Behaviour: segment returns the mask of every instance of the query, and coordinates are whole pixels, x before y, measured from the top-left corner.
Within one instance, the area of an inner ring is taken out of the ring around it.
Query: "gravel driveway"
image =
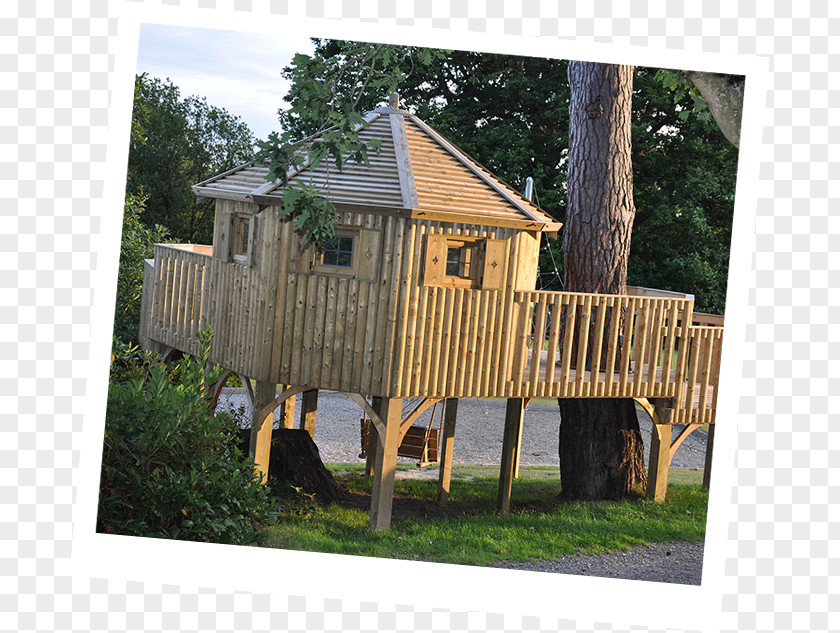
[[[496,567],[546,572],[699,585],[702,571],[703,542],[652,543],[612,554],[566,555],[556,559],[531,563],[501,562]],[[461,399],[458,406],[453,462],[458,464],[500,465],[505,411],[505,400]],[[360,462],[360,427],[361,409],[342,393],[321,391],[319,395],[315,441],[324,462]],[[558,444],[559,412],[556,401],[532,401],[525,411],[521,455],[521,465],[558,465]],[[696,430],[679,446],[671,465],[676,468],[704,468],[706,434]],[[226,389],[219,403],[219,410],[247,410],[246,399],[241,390]],[[646,412],[638,412],[639,420],[645,445],[645,459],[647,464],[652,423]],[[436,475],[436,471],[399,472],[397,476]],[[430,408],[416,424],[428,424],[432,412]],[[409,411],[418,401],[405,401],[404,410]],[[440,413],[439,404],[434,422],[437,427]],[[296,414],[300,409],[300,396],[297,397]],[[399,462],[412,463],[411,459],[399,458]]]

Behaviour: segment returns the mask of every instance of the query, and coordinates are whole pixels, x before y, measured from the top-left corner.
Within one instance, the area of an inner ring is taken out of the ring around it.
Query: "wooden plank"
[[[398,399],[381,398],[378,413],[384,424],[383,432],[379,432],[379,439],[377,443],[375,455],[369,526],[375,530],[384,530],[390,527],[396,465],[402,401]]]
[[[600,386],[600,372],[604,341],[606,333],[605,326],[607,308],[610,302],[610,297],[606,296],[599,298],[597,304],[597,310],[595,320],[595,338],[591,343],[590,381],[586,391],[589,397],[597,397]]]
[[[254,460],[256,469],[263,484],[267,483],[273,421],[274,416],[272,407],[268,412],[263,412],[275,398],[275,384],[270,382],[258,382],[256,387],[251,425],[250,445],[249,450]]]
[[[642,396],[647,395],[642,393],[643,371],[645,361],[647,357],[648,333],[651,317],[651,300],[646,298],[640,299],[639,315],[634,342],[634,379],[630,394]]]
[[[425,238],[426,248],[425,248],[424,271],[423,284],[427,286],[434,285],[442,285],[445,276],[447,249],[447,236],[440,234],[427,234]]]
[[[344,348],[341,363],[337,366],[340,370],[339,389],[348,392],[351,388],[355,356],[354,352],[356,335],[358,331],[364,332],[357,319],[360,282],[353,278],[347,285],[346,309],[345,324],[343,339]]]
[[[336,307],[339,279],[332,277],[324,280],[325,296],[321,296],[320,303],[326,303],[323,318],[322,333],[314,355],[312,376],[314,384],[320,387],[328,388],[331,377],[334,360],[333,351],[335,332]],[[319,339],[316,330],[316,341]]]
[[[361,280],[374,280],[378,272],[378,263],[380,259],[380,252],[381,232],[378,230],[365,228],[360,230],[359,235],[360,248],[358,253],[357,278]]]
[[[341,389],[341,376],[346,342],[345,337],[347,322],[347,299],[351,280],[339,280],[337,287],[336,304],[330,356],[332,360],[331,372],[325,377],[324,382],[327,386],[321,388]]]
[[[562,308],[564,296],[559,293],[551,298],[551,323],[550,327],[546,358],[546,369],[544,383],[545,386],[544,391],[545,396],[550,396],[553,390],[553,386],[556,363],[556,358],[560,332],[562,328]]]
[[[445,399],[445,408],[441,441],[440,449],[440,462],[437,501],[441,507],[447,504],[450,494],[451,471],[454,451],[454,439],[456,424],[458,400],[453,398]]]
[[[524,401],[520,398],[511,398],[507,400],[500,471],[499,485],[497,501],[497,511],[501,514],[508,514],[510,507],[510,502],[515,466],[514,461],[517,439],[518,441],[524,410]]]
[[[302,398],[300,416],[300,424],[299,428],[307,431],[314,440],[315,429],[317,416],[318,389],[309,389],[302,392]]]
[[[541,359],[543,342],[545,338],[546,330],[547,300],[546,296],[537,297],[535,326],[530,357],[530,374],[527,387],[523,393],[529,397],[538,397]]]
[[[569,296],[566,308],[566,315],[563,340],[560,372],[558,397],[567,397],[573,384],[571,374],[571,361],[574,343],[576,336],[575,330],[577,310],[577,302],[575,296]]]
[[[443,292],[443,301],[442,319],[440,323],[439,345],[436,351],[435,360],[433,364],[432,383],[430,387],[430,394],[436,395],[446,394],[446,387],[448,376],[449,358],[451,350],[451,346],[455,297],[455,290],[447,287]]]
[[[617,389],[617,397],[629,397],[630,387],[628,380],[631,358],[631,349],[634,343],[633,339],[634,323],[636,317],[637,303],[637,298],[631,298],[627,300],[627,304],[624,316],[624,329],[619,374],[619,383]]]
[[[294,324],[290,340],[291,358],[289,382],[293,384],[302,384],[301,362],[304,351],[303,346],[303,340],[305,323],[305,319],[307,311],[306,306],[308,288],[310,278],[305,275],[295,275],[295,288],[296,292],[293,306],[294,310]]]
[[[649,464],[647,496],[659,502],[665,500],[667,490],[672,428],[671,424],[658,424],[655,419],[652,428],[652,433]]]
[[[458,385],[459,371],[463,364],[462,357],[463,350],[461,348],[461,332],[463,324],[464,308],[464,298],[465,292],[460,289],[455,289],[452,311],[452,315],[450,347],[447,364],[448,366],[448,372],[446,384],[447,394],[457,394]]]
[[[506,241],[494,239],[485,239],[482,282],[481,287],[486,290],[498,290],[503,287],[505,266],[504,264]]]
[[[490,372],[488,360],[491,356],[488,350],[489,344],[492,340],[492,331],[488,329],[488,320],[491,308],[495,303],[494,298],[497,291],[482,291],[480,295],[481,301],[479,310],[477,314],[477,322],[475,326],[476,345],[475,368],[472,380],[473,386],[471,394],[477,397],[487,397],[486,382]],[[493,364],[498,361],[495,357]]]
[[[383,379],[383,387],[387,386],[389,395],[402,396],[407,389],[406,382],[410,380],[410,371],[405,371],[410,365],[410,355],[413,350],[414,342],[414,328],[416,324],[417,312],[417,297],[416,292],[417,286],[414,282],[412,271],[417,233],[416,223],[410,223],[403,237],[403,252],[399,275],[398,300],[396,307],[393,350],[391,354],[395,364],[389,372],[392,378],[389,384]]]

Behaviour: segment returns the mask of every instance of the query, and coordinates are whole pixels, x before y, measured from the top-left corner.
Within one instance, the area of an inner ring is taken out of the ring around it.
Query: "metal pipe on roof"
[[[533,178],[529,176],[526,179],[525,185],[524,196],[530,203],[533,200],[534,182]]]

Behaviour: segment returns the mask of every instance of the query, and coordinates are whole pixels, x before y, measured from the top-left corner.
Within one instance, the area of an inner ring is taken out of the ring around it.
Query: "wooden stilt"
[[[520,424],[517,436],[513,459],[514,463],[513,478],[518,478],[519,476],[521,450],[522,436],[524,424]]]
[[[259,413],[266,407],[270,405],[276,396],[276,385],[272,382],[257,382],[255,394],[251,425],[250,452],[254,459],[256,468],[260,475],[262,483],[266,483],[268,475],[268,470],[274,413],[272,408],[267,415]]]
[[[373,476],[374,472],[377,449],[379,442],[379,435],[376,431],[375,424],[371,420],[368,435],[368,442],[366,450],[366,460],[365,475],[369,477]],[[379,411],[381,404],[381,398],[373,397],[371,404],[374,411]]]
[[[500,514],[505,514],[509,512],[510,502],[515,466],[514,462],[517,441],[520,435],[524,409],[524,400],[520,398],[509,398],[507,402],[502,451],[497,509]]]
[[[311,437],[314,439],[317,411],[318,389],[305,390],[302,395],[302,400],[300,416],[300,428],[308,431]]]
[[[712,468],[712,457],[716,424],[711,424],[709,425],[705,460],[703,482],[703,487],[709,488]]]
[[[440,459],[439,482],[437,501],[442,506],[448,502],[450,491],[450,485],[454,443],[454,438],[457,414],[458,398],[445,399],[445,408],[441,442],[440,445]]]
[[[402,399],[382,398],[378,401],[379,407],[377,411],[384,424],[384,434],[377,429],[379,437],[376,448],[373,470],[373,483],[370,518],[370,527],[375,530],[384,530],[390,527],[399,436],[402,408]]]
[[[295,396],[292,395],[282,403],[281,427],[285,429],[294,429],[295,407]]]
[[[672,434],[672,425],[658,423],[654,418],[650,448],[648,478],[647,496],[657,501],[664,501],[666,496],[670,461],[670,450]]]

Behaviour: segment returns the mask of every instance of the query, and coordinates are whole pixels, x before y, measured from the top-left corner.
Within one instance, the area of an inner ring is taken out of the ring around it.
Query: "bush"
[[[204,333],[205,353],[199,362],[186,357],[179,363],[179,383],[170,382],[166,367],[159,360],[143,357],[114,360],[123,365],[118,374],[127,378],[120,382],[113,373],[109,388],[97,529],[106,533],[234,544],[252,544],[262,540],[262,525],[277,514],[267,489],[257,479],[253,462],[237,446],[237,430],[229,414],[208,415],[205,371],[210,334]]]

